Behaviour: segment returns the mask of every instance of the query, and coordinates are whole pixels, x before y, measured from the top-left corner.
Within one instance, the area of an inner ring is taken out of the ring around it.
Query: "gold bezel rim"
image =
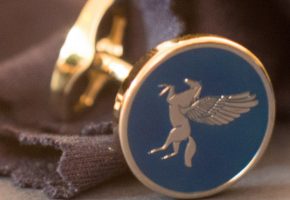
[[[157,52],[146,61],[130,85],[124,96],[119,119],[119,134],[122,150],[126,160],[133,174],[145,185],[151,189],[162,194],[176,198],[198,198],[210,196],[222,191],[234,183],[252,168],[259,160],[261,158],[267,147],[271,137],[274,125],[275,115],[275,100],[272,85],[269,77],[263,65],[257,57],[246,48],[230,40],[216,36],[204,36],[196,37],[192,36],[192,37],[181,38],[180,40],[174,40],[163,43],[156,48]],[[134,160],[128,142],[127,131],[128,119],[132,104],[136,94],[142,84],[151,73],[153,71],[163,62],[172,56],[190,49],[200,48],[203,47],[215,47],[227,50],[240,56],[250,63],[251,65],[259,75],[265,87],[268,100],[268,123],[265,135],[259,148],[255,155],[245,168],[244,168],[237,174],[227,182],[215,188],[205,191],[187,193],[174,191],[163,187],[157,184],[143,174]]]

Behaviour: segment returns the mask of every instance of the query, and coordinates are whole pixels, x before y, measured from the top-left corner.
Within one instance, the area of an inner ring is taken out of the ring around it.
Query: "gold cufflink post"
[[[132,66],[119,58],[123,55],[123,47],[122,42],[126,24],[126,19],[120,12],[113,14],[113,19],[111,31],[107,37],[100,39],[95,37],[100,29],[101,22],[108,10],[112,7],[114,0],[88,0],[72,28],[71,28],[61,49],[52,75],[51,84],[51,99],[52,105],[58,117],[62,119],[69,119],[76,113],[78,113],[93,105],[96,98],[103,87],[109,80],[114,79],[123,82],[131,70]],[[73,91],[84,77],[87,83],[84,90],[81,88],[81,95],[76,99],[71,98]]]

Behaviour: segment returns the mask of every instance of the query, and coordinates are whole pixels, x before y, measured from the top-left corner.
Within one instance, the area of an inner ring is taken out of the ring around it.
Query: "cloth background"
[[[30,0],[8,1],[0,0],[0,161],[0,174],[4,176],[10,176],[16,185],[23,187],[41,188],[50,198],[70,198],[111,178],[128,172],[119,144],[118,137],[111,122],[112,118],[112,109],[117,85],[109,84],[92,110],[74,120],[67,122],[60,121],[54,118],[50,111],[49,100],[49,85],[51,73],[60,48],[67,32],[78,15],[81,8],[84,4],[85,0]],[[183,0],[128,0],[128,27],[125,44],[125,58],[133,64],[158,43],[183,34],[194,33],[216,34],[227,37],[242,44],[254,52],[264,63],[272,79],[276,93],[278,113],[277,124],[288,124],[290,116],[290,107],[288,103],[290,99],[289,74],[289,52],[288,47],[289,39],[290,1],[274,0],[263,1],[259,0],[252,1],[200,0],[189,1]]]

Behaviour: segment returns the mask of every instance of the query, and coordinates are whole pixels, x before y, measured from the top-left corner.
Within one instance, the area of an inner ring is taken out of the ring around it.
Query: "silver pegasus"
[[[165,142],[161,147],[150,150],[147,154],[153,154],[157,152],[166,150],[171,144],[173,147],[173,152],[160,158],[164,160],[168,159],[177,155],[179,150],[180,144],[183,140],[188,140],[187,145],[185,150],[184,163],[186,167],[192,167],[192,159],[196,152],[196,143],[191,134],[191,128],[189,119],[195,122],[211,125],[216,125],[218,126],[227,124],[240,117],[242,113],[249,112],[251,108],[259,104],[255,94],[248,92],[230,95],[211,96],[200,98],[202,87],[200,83],[196,81],[188,79],[183,80],[190,88],[187,90],[178,94],[175,94],[175,87],[171,85],[165,84],[159,85],[164,89],[160,92],[159,96],[165,95],[168,91],[167,100],[169,104],[169,116],[173,128],[171,130]]]

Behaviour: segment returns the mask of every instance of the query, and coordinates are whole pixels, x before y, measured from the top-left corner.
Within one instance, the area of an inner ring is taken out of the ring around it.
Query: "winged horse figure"
[[[232,95],[210,96],[200,98],[202,87],[200,83],[196,81],[188,79],[183,80],[190,88],[187,90],[178,94],[175,94],[175,86],[164,84],[160,85],[163,89],[158,96],[161,96],[168,92],[167,101],[169,105],[169,116],[173,128],[171,130],[165,142],[161,147],[150,150],[147,154],[153,154],[157,152],[166,150],[171,144],[173,147],[173,152],[160,158],[164,160],[168,159],[177,155],[179,150],[180,144],[183,140],[188,140],[184,158],[185,166],[190,167],[192,166],[192,159],[196,152],[196,144],[191,135],[190,119],[192,121],[209,125],[216,125],[218,126],[228,124],[241,116],[241,114],[249,112],[251,108],[259,104],[257,99],[256,101],[256,95],[246,92]]]

